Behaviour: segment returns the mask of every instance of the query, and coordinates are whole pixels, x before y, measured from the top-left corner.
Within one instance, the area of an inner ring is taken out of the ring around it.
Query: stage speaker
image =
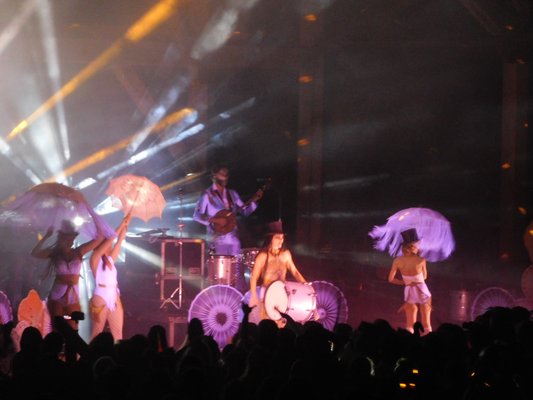
[[[142,237],[127,237],[123,246],[125,253],[123,259],[129,268],[141,273],[145,271],[149,273],[158,272],[164,276],[193,275],[204,275],[205,259],[205,240],[193,238],[153,237],[146,238]]]
[[[167,237],[128,237],[124,246],[126,250],[125,262],[130,276],[136,275],[141,276],[151,276],[155,278],[155,284],[159,286],[159,299],[161,303],[161,308],[170,311],[185,311],[192,300],[205,286],[205,240],[193,238]]]
[[[204,276],[204,266],[205,262],[204,257],[205,245],[203,240],[191,238],[185,238],[181,239],[165,239],[161,240],[161,249],[162,267],[161,274],[167,276],[198,276],[196,275]]]

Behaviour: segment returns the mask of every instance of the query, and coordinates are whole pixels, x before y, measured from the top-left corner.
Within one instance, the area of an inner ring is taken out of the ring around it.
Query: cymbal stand
[[[178,272],[179,274],[178,279],[179,283],[178,285],[179,293],[178,298],[179,308],[183,307],[182,306],[183,282],[183,242],[178,240],[179,250],[179,263]],[[185,225],[183,221],[183,188],[179,186],[178,190],[179,208],[178,229],[179,233],[177,237],[182,238],[183,232]]]
[[[179,211],[178,220],[178,237],[182,238],[183,230],[185,226],[185,225],[183,221],[183,188],[179,187],[181,188],[178,188]]]

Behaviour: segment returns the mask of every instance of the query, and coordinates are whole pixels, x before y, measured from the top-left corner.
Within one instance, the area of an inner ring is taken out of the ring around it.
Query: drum
[[[298,282],[288,281],[284,282],[280,281],[274,281],[266,288],[264,300],[265,310],[270,319],[278,321],[281,317],[280,312],[287,313],[295,322],[302,323],[308,321],[313,317],[316,310],[316,296],[313,286]]]
[[[247,287],[249,287],[250,281],[251,276],[255,262],[255,258],[261,249],[257,248],[245,248],[241,250],[240,258],[239,260],[243,266],[247,268],[243,268],[243,273],[245,282]]]
[[[241,250],[242,256],[242,263],[250,270],[252,270],[254,265],[256,256],[260,252],[261,248],[245,248]]]
[[[236,261],[234,256],[228,255],[211,255],[207,261],[208,271],[208,285],[228,285],[233,286],[235,282],[236,274]]]

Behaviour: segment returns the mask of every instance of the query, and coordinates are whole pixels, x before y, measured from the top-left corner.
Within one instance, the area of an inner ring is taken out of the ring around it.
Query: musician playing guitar
[[[208,188],[204,190],[196,205],[193,216],[193,220],[207,227],[207,238],[210,250],[214,255],[225,255],[236,256],[240,254],[241,250],[241,246],[236,219],[238,214],[248,216],[256,210],[257,206],[257,202],[262,196],[265,187],[257,191],[255,195],[246,203],[242,201],[238,193],[234,190],[228,188],[229,172],[228,168],[222,164],[214,167],[211,171],[213,184]],[[248,288],[244,281],[242,266],[239,266],[237,273],[236,288],[244,293]]]

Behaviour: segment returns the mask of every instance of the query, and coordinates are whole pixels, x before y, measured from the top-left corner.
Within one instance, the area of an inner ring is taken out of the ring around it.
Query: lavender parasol
[[[401,232],[411,228],[415,228],[421,240],[419,245],[420,255],[432,262],[441,261],[447,259],[455,249],[455,241],[452,232],[450,222],[440,213],[431,209],[425,208],[409,208],[397,212],[388,218],[386,224],[381,226],[376,226],[369,232],[369,236],[374,239],[374,248],[383,251],[387,251],[391,256],[395,257],[402,254],[401,250],[402,240]]]
[[[59,229],[63,220],[72,221],[76,226],[80,234],[89,238],[96,238],[98,229],[107,238],[116,236],[114,229],[109,226],[103,218],[96,213],[88,203],[82,193],[68,186],[58,183],[42,183],[33,187],[7,205],[0,216],[2,223],[15,228],[23,228],[41,231],[45,231],[52,226],[55,230]]]

